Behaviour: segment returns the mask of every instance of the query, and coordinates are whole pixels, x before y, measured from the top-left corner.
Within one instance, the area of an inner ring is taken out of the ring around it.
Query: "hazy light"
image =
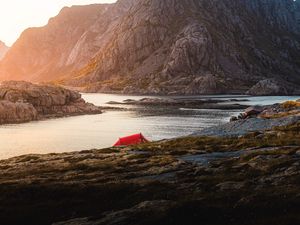
[[[65,6],[78,5],[84,5],[96,3],[112,3],[117,0],[1,0],[0,9],[0,40],[4,41],[8,45],[12,45],[17,38],[18,38],[22,31],[29,27],[42,26],[47,24],[49,18],[57,15],[60,10]]]

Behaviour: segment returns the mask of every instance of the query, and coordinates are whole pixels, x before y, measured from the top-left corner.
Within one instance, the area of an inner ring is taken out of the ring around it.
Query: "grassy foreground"
[[[0,161],[0,224],[74,224],[132,225],[155,224],[206,224],[210,225],[231,224],[249,224],[262,225],[277,224],[286,225],[300,223],[300,122],[293,125],[274,129],[263,133],[257,132],[242,137],[230,138],[189,137],[120,149],[113,148],[61,154],[35,155],[28,155]],[[212,158],[204,163],[200,161],[186,160],[185,157],[196,158],[215,152],[240,152],[234,157]]]

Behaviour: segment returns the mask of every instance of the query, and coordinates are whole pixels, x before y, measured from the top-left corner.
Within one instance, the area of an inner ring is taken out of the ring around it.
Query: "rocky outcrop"
[[[244,135],[250,132],[259,132],[272,129],[272,128],[282,126],[286,126],[300,121],[300,103],[297,101],[288,101],[281,104],[276,104],[268,106],[257,106],[248,108],[242,113],[237,117],[232,117],[230,123],[225,124],[214,127],[207,128],[201,131],[196,132],[192,135],[197,136],[219,136],[224,137],[237,136]]]
[[[36,85],[26,82],[9,81],[7,82],[3,82],[0,87],[0,124],[15,123],[27,122],[51,117],[59,117],[75,115],[101,113],[101,109],[84,101],[79,93],[56,86]]]
[[[2,60],[8,51],[9,49],[10,48],[6,46],[5,43],[4,44],[1,40],[0,42],[0,62]]]
[[[173,98],[175,99],[169,98],[170,99],[162,98],[141,98],[143,99],[135,100],[129,99],[125,100],[122,102],[117,102],[113,101],[107,102],[107,104],[114,105],[130,105],[147,107],[154,108],[158,108],[167,107],[176,108],[180,111],[180,108],[203,109],[221,109],[225,110],[236,109],[246,109],[248,106],[240,104],[237,104],[235,99],[226,100],[202,99],[187,99]],[[227,104],[222,104],[222,103],[226,103]]]
[[[0,74],[3,79],[22,79],[42,81],[49,80],[59,81],[63,84],[82,88],[89,92],[131,93],[150,94],[210,94],[237,93],[244,94],[250,89],[249,93],[255,93],[256,85],[264,87],[265,91],[260,93],[266,95],[275,93],[282,94],[293,94],[300,88],[300,65],[298,60],[300,56],[300,27],[297,19],[300,11],[298,1],[288,0],[255,0],[251,1],[233,0],[215,1],[173,0],[120,0],[116,3],[109,5],[97,5],[66,8],[45,27],[30,29],[24,32],[0,65]],[[278,88],[276,84],[269,84],[269,80],[276,80],[288,84]]]

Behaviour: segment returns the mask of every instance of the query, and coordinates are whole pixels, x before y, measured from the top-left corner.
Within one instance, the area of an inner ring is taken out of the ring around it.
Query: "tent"
[[[140,134],[136,134],[129,136],[121,138],[119,138],[119,139],[114,145],[114,147],[121,146],[137,145],[138,144],[150,142],[143,136],[140,132]]]

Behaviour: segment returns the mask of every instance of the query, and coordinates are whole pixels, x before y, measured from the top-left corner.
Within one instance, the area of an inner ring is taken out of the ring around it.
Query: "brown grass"
[[[291,109],[300,108],[300,102],[292,101],[287,101],[283,103],[282,102],[281,106],[286,109]]]
[[[300,111],[298,110],[291,110],[287,112],[283,112],[274,114],[266,115],[262,115],[261,118],[269,119],[273,119],[286,117],[289,116],[296,115],[300,114]]]

